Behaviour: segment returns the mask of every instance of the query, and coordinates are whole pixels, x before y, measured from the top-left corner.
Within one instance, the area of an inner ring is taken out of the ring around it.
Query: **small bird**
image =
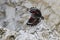
[[[32,26],[37,25],[40,21],[41,19],[45,19],[44,18],[42,15],[40,10],[34,7],[31,7],[29,12],[31,13],[31,16],[27,23],[27,25],[31,25]]]

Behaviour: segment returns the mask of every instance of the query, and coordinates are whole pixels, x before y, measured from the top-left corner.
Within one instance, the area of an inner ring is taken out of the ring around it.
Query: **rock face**
[[[0,40],[60,40],[60,0],[0,0]],[[32,27],[27,25],[26,24],[31,15],[29,12],[29,8],[32,8],[30,7],[35,7],[39,9],[39,11],[40,9],[43,17],[44,15],[44,20],[40,20],[42,21],[38,24],[39,25],[33,26]]]

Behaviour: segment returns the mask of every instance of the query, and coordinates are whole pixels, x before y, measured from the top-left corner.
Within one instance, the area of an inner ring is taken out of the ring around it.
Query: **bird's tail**
[[[44,20],[44,18],[45,17],[41,16],[41,19]]]

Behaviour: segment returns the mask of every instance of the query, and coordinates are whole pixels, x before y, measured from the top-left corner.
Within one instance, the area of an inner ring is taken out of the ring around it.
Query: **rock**
[[[0,40],[60,40],[60,0],[0,0]],[[35,7],[38,8],[41,12],[41,13],[44,18],[45,19],[40,21],[42,22],[38,22],[40,23],[35,26],[31,26],[27,25],[26,24],[29,19],[31,15],[29,12],[29,11],[31,7]]]

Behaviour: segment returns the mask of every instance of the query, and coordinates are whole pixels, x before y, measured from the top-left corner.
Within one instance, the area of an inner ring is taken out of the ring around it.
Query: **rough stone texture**
[[[0,40],[60,40],[60,0],[0,0]],[[38,24],[39,25],[33,26],[32,27],[27,25],[26,24],[31,15],[29,12],[29,8],[31,7],[35,7],[39,9],[44,17],[44,20],[40,20],[42,21]]]

